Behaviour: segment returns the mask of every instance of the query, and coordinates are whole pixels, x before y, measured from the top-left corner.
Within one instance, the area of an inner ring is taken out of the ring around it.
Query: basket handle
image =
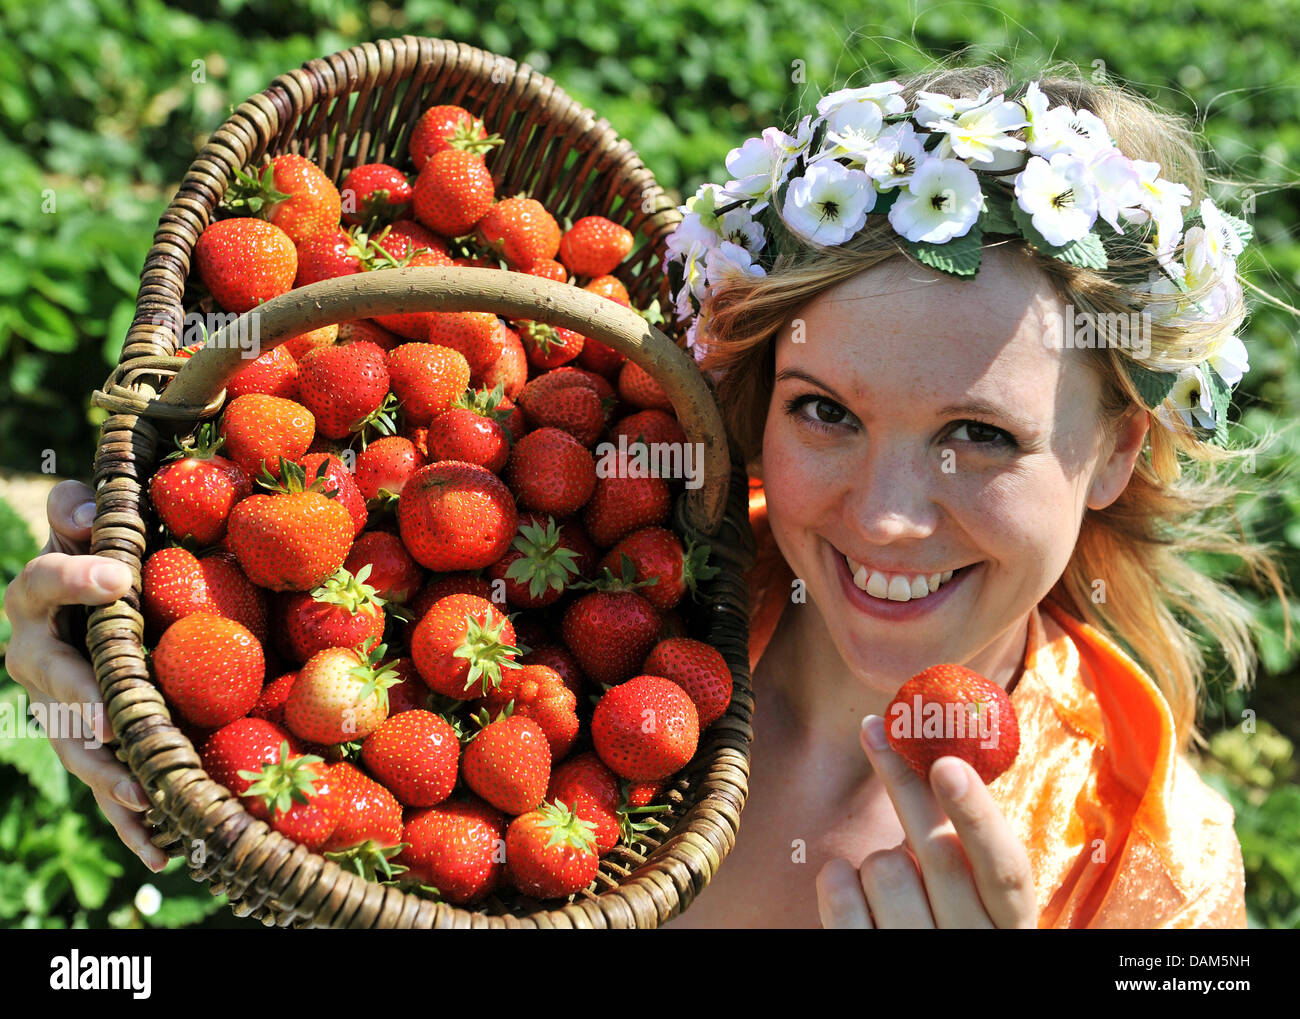
[[[570,284],[521,273],[477,267],[406,267],[337,277],[298,288],[270,300],[212,333],[206,342],[167,385],[160,403],[203,408],[219,395],[230,378],[248,363],[246,337],[255,336],[262,353],[294,336],[333,323],[385,314],[422,311],[483,311],[570,328],[615,349],[653,375],[669,397],[689,442],[701,456],[702,484],[686,490],[685,520],[708,536],[717,533],[725,510],[731,464],[721,417],[711,393],[691,357],[631,309]]]

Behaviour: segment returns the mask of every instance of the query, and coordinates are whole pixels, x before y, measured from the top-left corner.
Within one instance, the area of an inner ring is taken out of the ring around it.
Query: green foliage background
[[[1248,187],[1216,186],[1214,198],[1229,211],[1247,210],[1259,243],[1243,266],[1266,291],[1295,306],[1300,283],[1298,216],[1300,7],[1292,0],[1098,0],[980,3],[827,0],[666,0],[645,4],[576,0],[359,2],[355,0],[216,0],[169,4],[153,0],[0,0],[0,237],[0,467],[34,473],[52,449],[60,476],[87,476],[99,418],[87,397],[115,362],[132,313],[140,269],[159,216],[205,138],[239,102],[300,62],[366,40],[410,33],[454,38],[526,61],[605,117],[631,141],[664,186],[689,196],[702,181],[724,179],[726,151],[765,125],[787,120],[825,90],[904,74],[968,44],[1028,72],[1056,58],[1127,83],[1201,125],[1218,174]],[[65,776],[45,741],[0,737],[0,923],[25,926],[233,923],[227,911],[176,870],[152,878],[118,842],[85,789]],[[1296,675],[1300,641],[1283,644],[1281,604],[1254,593],[1264,668],[1255,690],[1242,694],[1211,683],[1204,728],[1215,735],[1203,770],[1234,804],[1247,864],[1252,924],[1300,926],[1300,789],[1292,780],[1291,746],[1300,735]],[[1240,439],[1289,423],[1300,405],[1294,317],[1262,303],[1244,335],[1253,367],[1238,393]],[[1258,468],[1266,493],[1241,505],[1242,522],[1281,550],[1280,566],[1294,579],[1300,548],[1300,486],[1292,472],[1300,439],[1290,433]],[[37,547],[21,522],[0,502],[0,583],[9,579]],[[164,910],[145,918],[130,902],[144,880],[164,890]],[[1238,727],[1246,709],[1273,720],[1248,737]],[[16,704],[17,687],[0,674],[0,705]]]

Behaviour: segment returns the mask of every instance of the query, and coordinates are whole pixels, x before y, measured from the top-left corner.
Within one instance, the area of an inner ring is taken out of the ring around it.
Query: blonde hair
[[[1171,708],[1180,750],[1195,738],[1196,708],[1204,686],[1205,659],[1194,632],[1182,619],[1198,622],[1221,648],[1237,688],[1250,684],[1257,664],[1250,605],[1228,585],[1196,569],[1189,552],[1241,559],[1254,585],[1269,584],[1283,602],[1288,644],[1292,634],[1285,587],[1273,560],[1273,547],[1246,536],[1233,504],[1247,488],[1239,479],[1272,442],[1226,450],[1197,439],[1174,413],[1166,424],[1146,406],[1127,369],[1132,350],[1111,346],[1084,351],[1103,382],[1099,424],[1113,440],[1118,419],[1134,405],[1147,409],[1150,427],[1131,479],[1122,494],[1106,509],[1085,511],[1076,546],[1064,573],[1049,593],[1065,610],[1115,639],[1152,677]],[[899,238],[879,215],[850,242],[834,248],[802,245],[784,250],[767,277],[730,276],[705,299],[700,326],[704,370],[716,372],[716,394],[730,433],[748,463],[757,456],[773,385],[775,339],[801,306],[832,286],[906,252]],[[1206,195],[1206,175],[1193,132],[1183,120],[1118,84],[1085,81],[1076,66],[1057,64],[1035,78],[1051,104],[1089,110],[1103,121],[1118,147],[1131,158],[1158,162],[1162,177],[1188,186],[1194,209]],[[1129,314],[1150,304],[1152,297],[1135,288],[1156,264],[1149,252],[1135,245],[1103,273],[1074,266],[1034,251],[1021,240],[1004,241],[1028,252],[1067,303],[1088,312]],[[1011,99],[1022,97],[1030,79],[1015,81],[1001,65],[942,66],[900,81],[910,106],[918,91],[936,91],[955,97],[975,97],[987,86]],[[1198,365],[1232,331],[1233,319],[1246,311],[1239,303],[1223,320],[1194,327],[1173,327],[1152,321],[1150,357],[1161,365]],[[1096,579],[1104,580],[1104,599],[1092,598]]]

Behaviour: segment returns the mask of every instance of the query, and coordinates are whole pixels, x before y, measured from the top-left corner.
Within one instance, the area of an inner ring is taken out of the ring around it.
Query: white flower
[[[1215,428],[1213,405],[1205,379],[1198,367],[1187,367],[1180,372],[1167,400],[1189,427]],[[1172,424],[1166,408],[1163,404],[1157,410],[1157,414],[1168,427]]]
[[[1089,160],[1099,152],[1114,147],[1105,124],[1094,114],[1086,110],[1074,110],[1063,104],[1049,110],[1047,98],[1035,82],[1030,85],[1022,103],[1030,122],[1027,134],[1029,152],[1046,158],[1061,152],[1073,154]]]
[[[749,276],[760,277],[765,276],[765,269],[754,263],[748,250],[743,246],[724,240],[720,246],[707,252],[705,274],[708,285],[718,284],[728,274],[739,272]]]
[[[1207,266],[1216,270],[1221,266],[1226,258],[1234,258],[1242,252],[1243,246],[1240,237],[1211,199],[1205,197],[1200,204],[1201,226],[1188,231],[1189,239],[1195,230],[1201,230],[1195,252],[1189,257],[1185,257],[1189,270],[1195,271]]]
[[[670,261],[683,259],[688,251],[695,245],[701,245],[706,248],[715,247],[722,239],[715,230],[705,225],[700,215],[693,212],[685,212],[682,219],[666,241],[666,258]],[[718,222],[714,217],[714,223]]]
[[[683,265],[683,283],[674,296],[674,308],[679,320],[684,320],[692,316],[695,310],[691,300],[692,295],[701,300],[706,293],[707,283],[705,269],[705,260],[711,248],[695,240],[680,254]]]
[[[902,122],[883,129],[864,157],[864,171],[875,180],[878,187],[882,189],[908,184],[916,170],[928,157],[923,144],[924,136],[915,131],[910,123]]]
[[[1137,223],[1145,222],[1149,218],[1154,219],[1157,231],[1157,249],[1163,253],[1175,246],[1182,233],[1182,207],[1190,205],[1190,191],[1185,185],[1159,178],[1160,164],[1153,162],[1133,159],[1132,164],[1139,176],[1142,193],[1142,198],[1136,209],[1125,211],[1126,217]]]
[[[1000,95],[987,102],[948,118],[943,118],[930,125],[932,131],[944,135],[934,153],[939,158],[955,158],[989,165],[981,169],[1005,170],[1018,165],[1019,159],[1015,153],[1025,148],[1025,141],[1012,137],[1010,133],[1028,124],[1022,107],[1017,103],[1005,101]]]
[[[1098,212],[1097,188],[1086,163],[1077,157],[1064,152],[1048,158],[1033,156],[1015,180],[1015,194],[1020,207],[1031,215],[1034,226],[1051,245],[1061,246],[1084,237],[1091,229]]]
[[[154,916],[162,905],[162,896],[159,890],[151,884],[146,883],[140,886],[133,900],[135,908],[144,916]]]
[[[1250,368],[1247,347],[1235,333],[1225,333],[1206,357],[1210,365],[1229,387],[1236,386]]]
[[[918,169],[889,210],[888,218],[895,231],[914,242],[941,244],[966,234],[977,219],[983,206],[983,199],[977,175],[961,160],[930,158]]]
[[[740,245],[757,259],[765,244],[765,231],[761,223],[757,222],[747,208],[741,206],[723,215],[719,221],[718,228],[722,240]]]
[[[696,317],[686,331],[685,336],[686,347],[691,353],[697,363],[702,360],[707,352],[706,345],[698,340],[698,332],[702,317]]]
[[[845,107],[873,105],[881,116],[905,112],[906,104],[901,95],[902,86],[896,81],[890,80],[871,84],[865,87],[843,89],[828,94],[821,98],[817,105],[818,114],[829,119]]]
[[[1140,177],[1132,162],[1117,148],[1099,149],[1090,160],[1089,167],[1098,190],[1098,216],[1107,222],[1118,234],[1124,232],[1120,222],[1120,211],[1138,206],[1143,193]]]
[[[786,194],[782,218],[791,231],[807,242],[830,246],[844,243],[864,225],[866,216],[876,202],[876,192],[871,178],[861,171],[844,167],[833,161],[824,161],[810,166],[804,175],[791,181]]]
[[[986,88],[976,98],[961,98],[955,99],[944,94],[921,91],[917,92],[917,102],[912,118],[922,126],[928,128],[944,119],[953,119],[959,114],[980,106],[987,102],[992,90],[991,86]]]
[[[730,197],[757,200],[750,211],[756,215],[767,207],[771,194],[784,183],[799,154],[806,148],[811,138],[811,116],[806,116],[797,127],[795,136],[774,127],[766,128],[761,135],[747,140],[743,145],[732,150],[726,158],[727,169],[738,179],[729,180],[724,189]]]

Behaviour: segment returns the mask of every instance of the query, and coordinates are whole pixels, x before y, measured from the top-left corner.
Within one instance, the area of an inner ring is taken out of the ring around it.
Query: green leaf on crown
[[[1216,427],[1213,437],[1209,441],[1216,445],[1226,448],[1228,437],[1228,411],[1231,399],[1231,392],[1230,388],[1208,362],[1202,362],[1199,367],[1205,380],[1212,404]]]
[[[1177,374],[1173,372],[1150,370],[1130,360],[1126,363],[1130,378],[1144,401],[1149,408],[1158,407],[1170,394],[1177,380]]]
[[[985,233],[1018,235],[1020,231],[1011,213],[1011,200],[1009,196],[1000,193],[990,194],[984,194],[985,206],[977,222],[978,227]]]
[[[982,245],[982,233],[978,225],[973,225],[965,235],[955,238],[944,244],[905,241],[906,248],[914,258],[926,265],[954,276],[969,277],[976,275],[980,264]]]
[[[1011,202],[1010,209],[1021,235],[1037,249],[1064,262],[1084,268],[1105,270],[1108,265],[1105,249],[1097,232],[1092,232],[1079,239],[1062,246],[1051,244],[1033,225],[1031,215],[1016,202]]]
[[[1220,213],[1237,234],[1243,246],[1249,243],[1253,235],[1253,227],[1246,221],[1220,209]]]
[[[887,214],[897,199],[902,190],[902,187],[894,187],[887,191],[877,192],[875,203],[870,211],[870,214]]]

